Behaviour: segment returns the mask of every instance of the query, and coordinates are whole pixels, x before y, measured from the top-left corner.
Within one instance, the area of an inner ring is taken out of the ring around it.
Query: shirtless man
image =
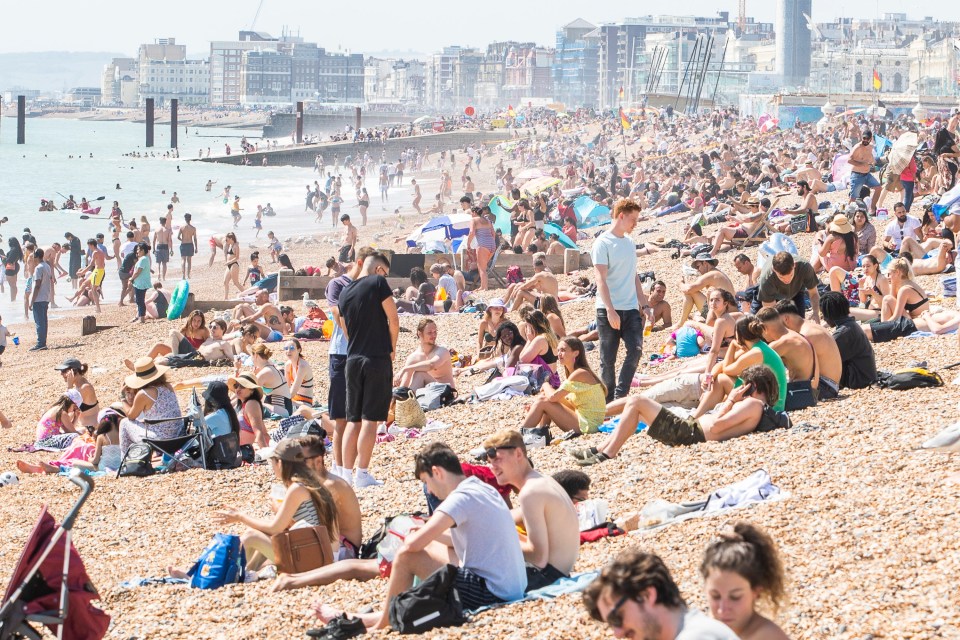
[[[228,360],[232,360],[236,354],[234,350],[232,341],[225,339],[224,336],[227,326],[223,320],[219,319],[214,319],[209,323],[210,337],[201,344],[198,350],[205,360],[211,362],[224,359]]]
[[[802,168],[792,175],[796,179],[798,186],[800,181],[805,181],[808,185],[812,194],[828,192],[829,186],[823,182],[821,174],[813,167],[813,162],[807,160]]]
[[[705,252],[694,257],[691,266],[699,272],[698,277],[691,282],[681,284],[680,288],[684,295],[684,301],[681,314],[673,325],[670,330],[675,332],[689,318],[691,311],[704,309],[707,300],[704,291],[712,287],[735,293],[735,288],[727,275],[717,269],[718,259]],[[711,321],[707,310],[707,322]]]
[[[710,252],[713,256],[718,253],[725,242],[730,242],[735,239],[749,238],[765,219],[771,207],[770,201],[766,198],[759,200],[752,198],[744,205],[735,202],[731,205],[739,211],[745,206],[747,213],[738,213],[733,215],[733,219],[740,223],[736,225],[724,225],[719,228],[713,240],[713,246]]]
[[[182,261],[182,273],[184,279],[189,279],[192,268],[192,257],[197,253],[198,247],[197,230],[191,223],[192,217],[190,213],[184,213],[184,219],[185,223],[180,229],[177,236],[180,243],[180,253]]]
[[[811,218],[815,218],[818,211],[818,202],[810,184],[805,180],[799,180],[797,183],[797,195],[802,198],[801,202],[794,207],[786,209],[795,214],[802,214],[808,216],[808,225]],[[785,233],[789,230],[790,224],[789,219],[775,227],[780,233]]]
[[[872,189],[870,213],[875,214],[875,204],[879,196],[881,185],[875,176],[871,172],[874,162],[874,155],[873,134],[868,130],[862,133],[861,140],[851,151],[848,162],[851,167],[850,184],[850,201],[853,202],[860,198],[860,190],[865,186]]]
[[[269,291],[260,288],[255,295],[255,300],[253,305],[246,303],[241,303],[235,307],[232,314],[233,320],[230,324],[229,330],[234,330],[244,323],[256,322],[262,318],[268,318],[272,316],[280,317],[281,313],[277,306],[271,303],[269,299]]]
[[[572,501],[559,483],[551,477],[542,475],[531,466],[521,434],[513,430],[502,430],[485,439],[483,445],[491,468],[499,484],[512,486],[518,491],[512,512],[515,522],[523,527],[526,535],[521,535],[521,548],[526,563],[527,591],[542,588],[570,575],[579,553],[579,523],[577,513]]]
[[[97,313],[101,313],[100,300],[100,293],[99,289],[105,277],[105,270],[106,254],[99,247],[96,239],[88,239],[87,244],[90,258],[86,267],[78,272],[78,277],[82,277],[89,273],[89,278],[84,279],[74,296],[70,298],[70,302],[75,302],[85,295],[94,302]]]
[[[780,313],[780,317],[789,329],[799,333],[810,341],[815,351],[819,368],[818,401],[837,399],[843,364],[840,351],[830,331],[823,327],[817,322],[805,321],[800,312],[792,300],[781,300],[773,306]]]
[[[534,274],[524,282],[509,285],[507,289],[506,303],[511,310],[516,310],[526,302],[538,307],[537,300],[544,295],[552,295],[559,300],[559,285],[555,275],[545,269],[545,261],[541,256],[533,260]],[[512,301],[513,305],[509,306]]]
[[[566,248],[559,240],[559,237],[554,233],[548,233],[546,235],[549,245],[546,251],[546,255],[563,255]]]
[[[412,204],[413,208],[416,210],[419,215],[423,213],[420,207],[420,203],[422,198],[421,189],[414,178],[413,180],[412,178],[411,183],[414,189],[414,196]]]
[[[161,216],[159,228],[154,232],[152,244],[152,248],[155,254],[159,272],[159,281],[165,281],[170,253],[170,246],[172,243],[172,232],[166,223],[168,218]]]
[[[810,381],[811,387],[815,390],[819,383],[819,375],[815,351],[809,341],[799,333],[788,328],[775,308],[768,307],[761,309],[756,316],[763,324],[763,338],[780,356],[788,371],[790,382]],[[799,406],[795,403],[791,406],[791,399],[788,393],[786,410],[800,409],[810,405]]]
[[[651,327],[652,332],[672,326],[672,311],[669,303],[665,299],[665,295],[667,290],[666,285],[662,280],[656,280],[648,297],[648,304],[642,309],[647,315],[647,321]],[[663,325],[658,328],[656,324],[662,320]]]
[[[355,247],[358,236],[357,228],[352,223],[349,214],[344,214],[340,216],[340,221],[344,226],[344,231],[338,258],[339,262],[344,263],[349,263],[354,260],[355,252]]]
[[[417,335],[419,339],[419,345],[407,358],[404,365],[397,373],[394,378],[394,386],[405,386],[415,391],[435,382],[447,384],[454,388],[455,384],[452,363],[449,350],[436,344],[438,332],[436,324],[428,318],[422,318],[417,327]]]

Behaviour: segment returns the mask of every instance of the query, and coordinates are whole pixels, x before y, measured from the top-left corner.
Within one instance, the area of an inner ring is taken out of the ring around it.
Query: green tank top
[[[771,406],[775,411],[784,411],[786,397],[787,381],[787,373],[786,368],[780,356],[765,342],[759,341],[752,347],[761,351],[763,364],[770,368],[777,379],[779,390],[779,396],[776,403]],[[742,380],[738,377],[734,387],[738,387],[742,385]]]

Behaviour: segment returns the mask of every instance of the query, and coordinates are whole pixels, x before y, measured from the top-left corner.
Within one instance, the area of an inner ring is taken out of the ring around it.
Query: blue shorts
[[[859,194],[862,187],[866,186],[870,188],[880,187],[878,179],[872,175],[872,173],[865,173],[851,172],[850,177],[850,195],[851,199],[859,199]]]
[[[283,340],[283,335],[279,332],[275,330],[271,330],[266,339],[266,342],[270,343],[275,342],[279,342]]]

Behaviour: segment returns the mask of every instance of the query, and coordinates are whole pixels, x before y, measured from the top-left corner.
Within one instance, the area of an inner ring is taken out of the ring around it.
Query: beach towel
[[[501,400],[524,395],[530,383],[528,377],[521,375],[510,376],[497,378],[486,384],[478,386],[474,389],[474,397],[480,401],[495,399]]]
[[[599,570],[586,572],[572,575],[566,578],[562,578],[554,583],[541,588],[527,592],[523,598],[512,601],[486,606],[466,612],[470,615],[520,602],[539,600],[550,600],[564,595],[583,592],[591,582],[599,576]]]

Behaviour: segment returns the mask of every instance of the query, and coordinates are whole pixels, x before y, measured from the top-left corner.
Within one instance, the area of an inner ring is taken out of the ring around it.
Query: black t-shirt
[[[132,274],[133,269],[135,264],[137,260],[137,256],[135,251],[131,251],[124,256],[121,262],[120,268],[120,272],[127,274]]]
[[[840,352],[842,363],[842,372],[839,384],[841,388],[861,389],[867,387],[877,381],[877,373],[874,350],[864,332],[851,316],[849,316],[836,326],[833,335],[835,341]]]
[[[338,305],[348,336],[347,356],[389,357],[392,351],[392,346],[387,318],[382,306],[382,302],[393,295],[385,278],[377,274],[359,278],[345,287],[339,296]]]

